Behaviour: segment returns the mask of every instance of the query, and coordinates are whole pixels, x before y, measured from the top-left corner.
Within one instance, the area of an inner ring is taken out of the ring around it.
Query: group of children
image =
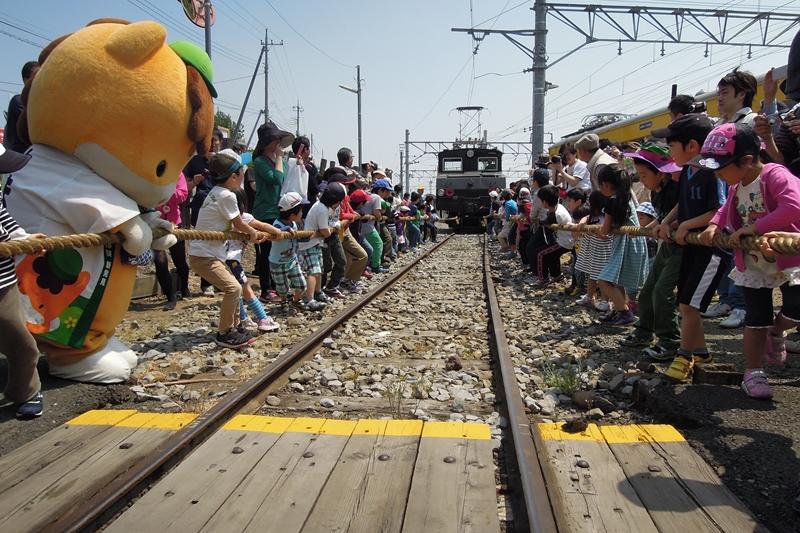
[[[358,179],[350,169],[335,166],[325,171],[318,198],[309,206],[298,192],[283,193],[278,203],[279,215],[272,223],[260,222],[245,212],[245,198],[242,188],[244,166],[239,155],[231,150],[222,150],[212,157],[209,164],[210,175],[215,184],[200,207],[195,229],[213,231],[236,230],[256,244],[270,240],[269,264],[271,277],[283,305],[292,304],[304,311],[320,311],[334,298],[344,296],[339,287],[355,292],[362,290],[358,278],[389,272],[388,266],[403,252],[416,252],[421,240],[421,227],[435,217],[432,196],[421,201],[419,193],[410,194],[407,200],[396,198],[402,190],[394,188],[379,170],[372,173],[377,179],[371,184]],[[265,311],[264,303],[253,291],[242,266],[244,245],[243,241],[190,241],[187,261],[191,269],[223,293],[216,343],[222,346],[237,348],[254,342],[253,330],[274,331],[280,327]],[[354,280],[345,278],[332,284],[334,271],[344,272],[346,267],[344,254],[331,253],[329,246],[342,237],[345,230],[366,250],[366,267],[362,264]],[[302,230],[313,234],[301,238],[297,232]],[[433,242],[436,238],[435,225],[430,235]]]
[[[637,181],[650,191],[650,202],[638,203],[633,196],[630,165],[604,164],[593,175],[597,187],[591,192],[575,187],[563,192],[548,183],[549,171],[540,168],[532,172],[530,183],[534,198],[524,182],[501,193],[494,224],[502,224],[499,237],[502,250],[518,256],[535,279],[527,279],[539,288],[561,281],[561,255],[571,253],[572,283],[564,292],[576,296],[586,291],[578,303],[603,312],[599,321],[610,326],[633,326],[633,330],[621,344],[641,349],[649,360],[671,362],[664,374],[676,381],[689,381],[694,365],[712,363],[713,357],[706,344],[702,313],[706,311],[732,259],[735,267],[729,277],[743,290],[746,312],[744,336],[745,373],[742,388],[750,398],[771,399],[773,394],[764,369],[765,365],[782,365],[786,358],[785,332],[800,326],[800,256],[776,255],[766,242],[759,251],[721,248],[715,237],[726,233],[734,246],[745,236],[800,235],[800,179],[782,165],[770,161],[754,128],[743,122],[715,123],[705,114],[691,113],[675,118],[668,127],[651,132],[657,140],[623,156],[631,161]],[[579,223],[597,226],[591,233],[574,233],[550,230],[549,224]],[[777,287],[782,292],[783,307],[777,315],[773,315],[773,290]],[[688,232],[697,232],[700,245],[687,242]],[[652,237],[639,236],[635,228],[650,228]],[[616,233],[621,226],[635,230]],[[597,290],[610,304],[597,299]]]

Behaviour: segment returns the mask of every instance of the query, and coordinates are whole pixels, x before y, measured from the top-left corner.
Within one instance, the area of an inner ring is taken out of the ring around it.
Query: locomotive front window
[[[444,158],[443,161],[443,172],[462,172],[462,158]]]
[[[487,171],[497,171],[498,167],[498,159],[495,157],[478,157],[478,170],[482,172]]]

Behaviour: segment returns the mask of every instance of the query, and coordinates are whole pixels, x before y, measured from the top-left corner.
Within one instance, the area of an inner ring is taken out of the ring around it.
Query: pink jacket
[[[756,220],[755,225],[756,232],[760,235],[772,231],[783,231],[800,233],[800,178],[796,177],[783,165],[769,163],[764,166],[761,175],[761,190],[767,214]],[[735,231],[742,227],[742,220],[736,208],[736,192],[739,185],[735,185],[729,188],[726,202],[711,219],[710,223]],[[779,270],[800,266],[800,256],[789,256],[777,255],[776,260]],[[735,250],[734,262],[739,271],[745,271],[744,258],[742,250]]]
[[[175,191],[168,201],[157,207],[163,219],[168,221],[177,226],[181,223],[180,208],[179,206],[188,198],[188,186],[184,174],[181,173],[177,182]]]

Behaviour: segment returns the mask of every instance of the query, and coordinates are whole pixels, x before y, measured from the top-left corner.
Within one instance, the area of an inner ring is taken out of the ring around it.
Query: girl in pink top
[[[175,309],[177,299],[190,296],[188,286],[189,269],[186,258],[185,241],[179,240],[169,250],[178,275],[178,285],[177,290],[173,283],[166,252],[164,251],[153,250],[156,276],[162,291],[167,297],[167,302],[164,307],[165,311]],[[175,192],[168,201],[157,207],[163,219],[168,221],[177,226],[181,224],[180,206],[188,197],[188,188],[185,176],[181,173],[177,182]]]
[[[722,228],[731,232],[730,239],[735,246],[743,236],[759,236],[772,231],[800,232],[800,180],[785,167],[778,164],[762,164],[759,158],[761,141],[751,127],[740,123],[729,123],[717,127],[710,133],[703,146],[697,165],[713,170],[722,179],[730,185],[726,202],[718,211],[700,236],[702,242],[709,245]],[[800,257],[792,256],[765,257],[761,252],[737,250],[735,252],[735,268],[730,275],[731,279],[743,289],[746,309],[744,347],[747,368],[742,385],[748,396],[759,399],[772,399],[773,393],[763,369],[763,361],[780,366],[786,360],[785,331],[800,326]],[[776,287],[781,290],[783,305],[777,317],[773,316],[773,291]]]

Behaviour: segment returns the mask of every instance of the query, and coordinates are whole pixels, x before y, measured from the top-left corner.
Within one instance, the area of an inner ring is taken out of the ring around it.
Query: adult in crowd
[[[673,97],[668,104],[668,110],[670,117],[670,121],[673,121],[678,118],[687,114],[695,112],[695,108],[696,102],[694,96],[682,94]]]
[[[597,177],[602,169],[606,166],[617,163],[617,160],[600,148],[600,138],[595,134],[591,133],[583,136],[575,143],[575,148],[578,156],[581,160],[586,162],[592,186],[592,190],[598,190],[598,186]]]
[[[260,222],[272,224],[280,215],[279,203],[281,196],[281,190],[285,179],[283,150],[290,145],[295,139],[294,135],[277,127],[271,120],[264,124],[257,130],[258,142],[253,153],[254,157],[253,161],[255,193],[252,215]],[[263,302],[281,302],[280,297],[274,289],[274,284],[270,271],[269,256],[271,248],[271,241],[266,241],[257,245],[256,269],[259,277],[261,293],[259,299]]]
[[[187,185],[188,199],[180,205],[181,219],[184,223],[188,220],[192,227],[196,225],[200,209],[209,192],[215,185],[210,175],[209,168],[210,157],[221,150],[223,142],[223,133],[216,127],[212,133],[211,151],[204,155],[195,154],[186,165],[183,170]],[[201,277],[201,292],[207,296],[214,296],[214,289],[213,285]]]
[[[751,125],[757,115],[752,109],[752,105],[757,89],[757,79],[749,72],[735,69],[720,79],[717,85],[719,117],[715,125],[727,123],[741,123]]]
[[[547,167],[554,171],[555,175],[554,184],[558,186],[566,185],[566,189],[569,190],[576,188],[584,189],[588,193],[592,188],[592,184],[589,173],[587,163],[578,158],[578,152],[574,145],[568,142],[563,145],[560,150],[560,157],[554,157]]]
[[[7,120],[4,132],[3,146],[8,149],[17,152],[24,153],[30,145],[18,137],[17,132],[17,122],[24,109],[24,105],[22,102],[21,93],[13,96],[9,102],[7,113]],[[23,84],[26,85],[32,80],[39,68],[38,61],[29,61],[24,64],[21,72]]]
[[[310,201],[308,198],[308,190],[309,174],[306,167],[306,163],[310,154],[310,141],[307,137],[299,136],[292,143],[292,156],[286,159],[285,178],[281,187],[281,196],[290,192],[296,192],[301,196],[303,204],[306,204],[305,211],[307,211],[316,200],[316,194]]]

